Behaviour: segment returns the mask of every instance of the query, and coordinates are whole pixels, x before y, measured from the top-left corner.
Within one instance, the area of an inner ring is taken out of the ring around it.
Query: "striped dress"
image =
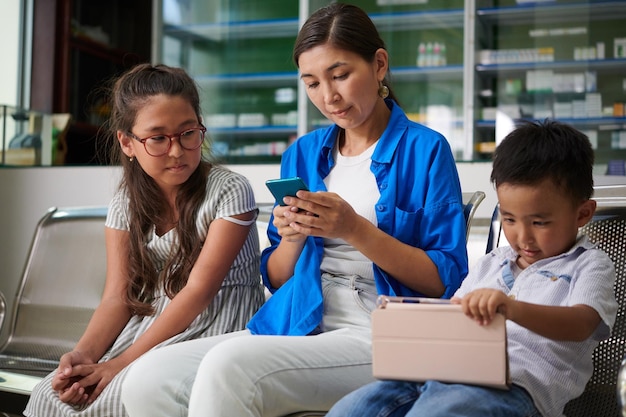
[[[259,241],[256,227],[251,227],[247,240],[230,269],[220,290],[211,303],[190,325],[186,330],[161,343],[154,348],[191,339],[225,333],[244,329],[248,321],[264,301],[264,295],[259,273]],[[246,178],[223,167],[215,166],[210,171],[205,201],[199,211],[196,223],[197,231],[204,241],[211,222],[216,219],[235,215],[255,210],[256,205],[252,189]],[[75,407],[59,401],[58,394],[51,388],[52,373],[42,380],[34,389],[23,415],[29,417],[122,417],[127,415],[120,398],[122,382],[128,367],[115,377],[93,404],[85,407]],[[158,316],[169,304],[170,300],[161,288],[160,294],[155,294],[154,306],[157,314],[147,317],[133,316],[112,346],[102,358],[101,362],[118,356],[148,329]],[[147,244],[157,270],[162,270],[172,246],[176,241],[176,228],[159,237],[154,232]],[[106,226],[115,229],[128,230],[127,215],[127,196],[119,191],[110,203]]]

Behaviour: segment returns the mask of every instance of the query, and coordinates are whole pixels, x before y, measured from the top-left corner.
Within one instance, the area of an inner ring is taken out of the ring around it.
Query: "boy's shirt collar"
[[[538,264],[542,264],[545,261],[551,261],[557,259],[566,257],[580,250],[581,251],[597,248],[597,245],[591,242],[587,236],[583,234],[579,234],[575,243],[569,250],[563,253],[537,261],[528,267],[530,268]],[[510,262],[515,262],[519,256],[517,252],[513,250],[509,245],[505,247],[502,247],[502,251],[496,251],[496,255],[500,260],[500,265],[504,265]]]

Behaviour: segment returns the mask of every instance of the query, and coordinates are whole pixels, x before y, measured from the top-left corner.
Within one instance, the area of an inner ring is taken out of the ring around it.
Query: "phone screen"
[[[294,178],[276,179],[266,181],[266,185],[273,195],[279,205],[286,205],[283,201],[284,197],[289,196],[296,196],[296,192],[300,190],[307,190],[308,192],[308,187],[300,177],[292,177]]]

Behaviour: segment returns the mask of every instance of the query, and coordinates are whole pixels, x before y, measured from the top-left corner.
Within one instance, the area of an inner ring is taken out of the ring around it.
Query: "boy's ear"
[[[579,206],[578,211],[578,227],[581,227],[588,223],[592,218],[595,212],[597,203],[594,199],[590,199],[585,201]]]

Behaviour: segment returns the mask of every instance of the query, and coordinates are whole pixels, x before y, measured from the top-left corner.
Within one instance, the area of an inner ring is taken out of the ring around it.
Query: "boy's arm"
[[[497,312],[502,314],[508,319],[540,335],[554,340],[565,341],[583,341],[590,337],[600,323],[601,318],[597,311],[586,305],[580,304],[572,306],[548,306],[518,301],[509,297],[500,290],[486,288],[473,291],[467,294],[461,299],[454,300],[461,303],[464,313],[469,317],[484,325],[489,323]]]
[[[580,304],[572,306],[549,306],[534,304],[513,300],[511,300],[511,306],[507,308],[507,313],[505,316],[516,323],[540,335],[554,340],[563,341],[584,341],[592,335],[602,319],[597,311],[586,305]]]

